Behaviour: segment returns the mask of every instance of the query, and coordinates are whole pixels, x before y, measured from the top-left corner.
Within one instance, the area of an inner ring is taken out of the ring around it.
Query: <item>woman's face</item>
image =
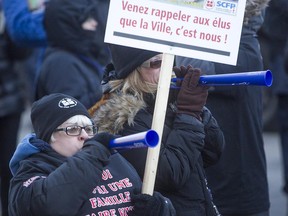
[[[162,59],[163,54],[159,54],[146,61],[140,66],[141,68],[139,71],[144,80],[145,81],[149,83],[156,84],[158,83],[161,67]]]
[[[82,23],[82,27],[84,30],[95,31],[97,29],[98,23],[94,18],[89,17],[89,18]]]
[[[80,115],[72,117],[59,126],[57,128],[53,133],[51,139],[51,146],[55,151],[64,156],[68,157],[72,156],[76,153],[82,149],[85,140],[92,137],[95,133],[96,131],[90,120],[90,119],[85,116],[81,115]]]

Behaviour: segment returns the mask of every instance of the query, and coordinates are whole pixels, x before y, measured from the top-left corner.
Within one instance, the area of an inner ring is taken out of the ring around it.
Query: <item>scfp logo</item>
[[[236,4],[232,2],[221,1],[217,1],[216,5],[218,6],[216,7],[219,7],[227,9],[232,9],[236,8]]]

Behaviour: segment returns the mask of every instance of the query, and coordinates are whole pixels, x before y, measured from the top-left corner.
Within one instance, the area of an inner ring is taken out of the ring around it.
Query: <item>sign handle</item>
[[[159,143],[156,147],[152,148],[148,148],[148,151],[146,161],[144,176],[142,189],[142,193],[153,195],[155,181],[157,170],[159,156],[162,137],[165,119],[168,98],[171,81],[172,71],[174,60],[174,55],[165,53],[163,53],[162,63],[161,68],[158,85],[158,89],[156,97],[154,112],[151,129],[155,130],[159,136]]]

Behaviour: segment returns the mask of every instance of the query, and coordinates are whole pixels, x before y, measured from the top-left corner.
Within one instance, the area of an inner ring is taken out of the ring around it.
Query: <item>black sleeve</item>
[[[219,160],[224,148],[225,142],[224,135],[218,124],[216,120],[212,115],[210,111],[205,107],[204,106],[203,117],[202,115],[205,132],[205,144],[203,149],[202,152],[201,152],[205,168],[215,164],[218,160]]]
[[[191,172],[194,172],[201,156],[201,152],[203,148],[205,135],[204,130],[204,125],[198,120],[194,117],[189,115],[183,114],[179,115],[179,113],[174,120],[174,124],[172,130],[168,133],[167,137],[163,137],[163,141],[161,147],[158,169],[157,174],[157,179],[156,186],[161,188],[165,188],[169,187],[171,190],[181,188],[187,181],[191,176]]]

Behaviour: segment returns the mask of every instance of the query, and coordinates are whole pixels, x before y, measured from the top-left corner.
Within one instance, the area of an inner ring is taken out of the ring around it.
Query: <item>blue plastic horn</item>
[[[204,85],[214,86],[231,85],[255,85],[271,87],[273,80],[272,72],[269,70],[266,71],[245,72],[238,73],[222,74],[210,75],[206,75],[200,76],[199,83],[199,84]],[[178,78],[172,78],[171,82],[176,82]]]
[[[149,130],[147,131],[134,134],[118,138],[115,139],[110,141],[109,148],[118,149],[128,149],[137,148],[150,147],[154,147],[158,144],[159,140],[159,136],[157,132],[153,130]]]

